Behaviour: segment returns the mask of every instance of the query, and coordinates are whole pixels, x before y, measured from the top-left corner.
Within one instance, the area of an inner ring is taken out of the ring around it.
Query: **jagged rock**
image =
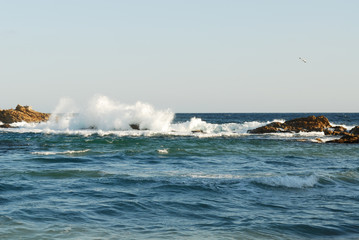
[[[4,126],[9,126],[6,124],[10,124],[12,123],[25,121],[26,122],[41,122],[49,120],[50,114],[46,113],[43,113],[35,111],[29,106],[25,106],[17,105],[15,110],[13,109],[4,110],[0,110],[0,122],[4,123],[3,127]]]
[[[359,143],[359,135],[346,135],[339,139],[328,141],[328,143]]]
[[[309,132],[313,131],[320,132],[325,130],[326,129],[331,128],[329,121],[326,117],[322,116],[317,117],[313,116],[303,118],[299,118],[287,121],[283,123],[278,122],[274,122],[264,126],[251,130],[247,131],[250,133],[258,133],[260,134],[265,133],[288,132]]]
[[[340,126],[337,126],[327,129],[324,130],[325,135],[348,135],[347,129],[344,127]]]
[[[15,110],[23,112],[30,111],[32,111],[32,107],[30,106],[22,106],[18,104],[19,105],[17,105]]]
[[[333,130],[335,131],[342,132],[346,132],[347,130],[345,127],[341,126],[336,126],[331,128],[335,129]]]
[[[359,135],[359,126],[357,126],[353,128],[348,132],[355,135]]]
[[[355,127],[345,134],[342,138],[330,141],[327,142],[332,143],[359,143],[359,126],[357,126]]]

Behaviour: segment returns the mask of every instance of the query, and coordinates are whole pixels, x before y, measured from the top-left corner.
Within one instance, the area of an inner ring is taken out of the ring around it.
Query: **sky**
[[[14,108],[17,104],[30,105],[37,111],[52,112],[62,97],[70,98],[82,105],[98,93],[122,103],[131,104],[140,101],[151,104],[157,109],[170,109],[175,112],[359,112],[358,96],[359,80],[359,0],[306,0],[298,1],[276,0],[183,0],[179,1],[157,0],[31,0],[0,0],[0,109]],[[299,57],[306,59],[307,63],[302,62]]]

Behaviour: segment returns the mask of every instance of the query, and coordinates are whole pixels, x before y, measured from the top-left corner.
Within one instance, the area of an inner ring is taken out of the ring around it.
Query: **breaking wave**
[[[181,122],[174,122],[175,115],[170,109],[164,110],[158,110],[148,103],[138,102],[134,104],[125,104],[111,99],[105,96],[97,95],[90,100],[87,106],[83,107],[78,107],[74,101],[68,98],[63,98],[52,113],[49,121],[40,123],[31,123],[21,122],[11,124],[17,129],[8,129],[0,131],[29,132],[51,134],[71,134],[87,136],[95,134],[102,136],[108,135],[127,136],[155,136],[160,135],[183,136],[195,136],[200,138],[215,137],[235,137],[247,135],[248,130],[254,129],[263,126],[272,122],[283,122],[286,120],[280,119],[275,119],[271,121],[256,121],[220,123],[210,123],[205,121],[200,118],[194,117],[189,120]],[[309,133],[286,133],[264,134],[268,137],[273,138],[295,138],[300,139],[304,138],[310,141],[317,141],[316,138],[321,138],[322,142],[332,138],[324,139],[324,133],[320,132],[311,132]]]
[[[58,106],[52,114],[49,122],[41,124],[46,128],[47,127],[53,129],[68,129],[72,130],[85,129],[118,130],[130,130],[132,125],[139,129],[149,129],[157,131],[168,131],[170,125],[175,115],[169,110],[162,111],[160,110],[155,110],[150,104],[138,102],[133,105],[123,104],[112,100],[105,96],[95,96],[90,102],[87,108],[78,110],[74,108],[71,100],[63,98]]]
[[[254,122],[214,124],[206,122],[199,118],[194,117],[188,121],[177,123],[173,123],[175,115],[171,110],[158,110],[148,103],[138,102],[132,105],[120,103],[105,96],[95,96],[89,103],[87,107],[83,108],[77,107],[74,101],[68,98],[63,98],[52,113],[49,121],[40,123],[31,123],[21,122],[12,124],[12,126],[17,128],[10,131],[23,132],[48,133],[59,133],[89,135],[96,134],[103,135],[114,134],[120,136],[150,136],[158,134],[175,135],[189,135],[200,134],[208,137],[215,136],[238,136],[238,134],[246,134],[248,130],[270,123],[268,122]]]
[[[37,155],[69,155],[85,153],[89,151],[90,151],[90,149],[87,149],[83,150],[72,150],[60,152],[56,151],[46,151],[36,152],[32,152],[32,154]]]

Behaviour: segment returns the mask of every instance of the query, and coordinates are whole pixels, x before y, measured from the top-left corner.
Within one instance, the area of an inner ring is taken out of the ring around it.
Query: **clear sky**
[[[162,0],[55,0],[0,0],[0,109],[13,108],[18,104],[32,105],[35,110],[51,112],[61,97],[69,97],[78,102],[85,102],[95,94],[102,94],[128,105],[140,100],[151,104],[158,109],[169,108],[176,112],[358,112],[359,66],[359,0],[303,0],[299,1],[277,0],[183,0],[179,1]],[[302,62],[299,57],[306,59],[307,63]]]

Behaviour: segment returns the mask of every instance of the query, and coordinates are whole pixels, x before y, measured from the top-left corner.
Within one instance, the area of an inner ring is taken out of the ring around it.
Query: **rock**
[[[347,130],[345,127],[341,126],[340,126],[331,127],[335,130],[334,131],[346,132]]]
[[[15,128],[13,127],[9,124],[5,123],[7,124],[4,124],[0,125],[0,128]]]
[[[274,122],[269,124],[265,126],[264,126],[251,130],[247,131],[250,133],[258,134],[271,133],[280,132],[284,132],[283,128],[282,127],[282,123],[278,122]]]
[[[135,130],[140,130],[140,125],[138,124],[130,124],[130,127]]]
[[[348,132],[355,135],[359,135],[359,126],[357,126],[355,127]]]
[[[24,121],[29,123],[32,122],[41,122],[49,120],[50,114],[46,113],[43,113],[32,110],[32,108],[28,106],[25,106],[17,105],[15,110],[13,109],[4,110],[0,110],[0,122],[4,123],[4,125],[13,123],[17,122],[21,122]]]
[[[359,143],[359,135],[346,135],[339,139],[328,141],[328,143]]]
[[[136,123],[132,124],[129,124],[130,127],[134,130],[150,130],[147,128],[142,128],[141,129],[140,124]]]
[[[346,135],[348,134],[347,129],[341,126],[337,126],[327,129],[324,130],[325,135]]]
[[[313,131],[320,132],[331,127],[329,121],[326,117],[322,116],[317,117],[313,116],[303,118],[299,118],[287,121],[283,123],[275,122],[268,124],[268,125],[251,130],[247,131],[250,133],[258,133],[260,134],[265,133],[288,132],[309,132]]]
[[[190,132],[195,133],[204,133],[204,131],[202,130],[193,130]]]
[[[331,127],[329,121],[326,117],[322,116],[317,117],[313,116],[308,116],[310,117],[303,118],[299,118],[287,121],[284,123],[290,131],[300,132],[299,131],[309,132],[313,131],[320,132],[327,128]]]
[[[348,132],[345,133],[345,134],[342,138],[330,141],[327,142],[332,143],[359,143],[359,126],[356,126]]]

